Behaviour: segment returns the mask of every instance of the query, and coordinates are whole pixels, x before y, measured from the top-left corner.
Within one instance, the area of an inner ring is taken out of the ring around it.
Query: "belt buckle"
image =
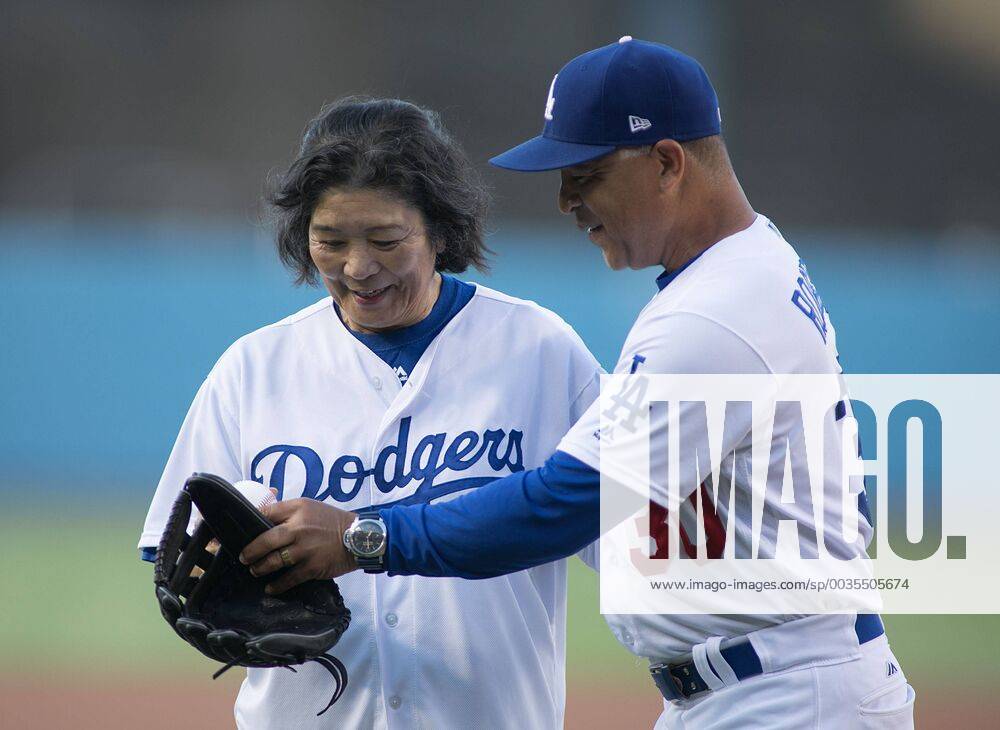
[[[692,662],[682,664],[672,665],[665,663],[658,663],[650,666],[650,672],[654,682],[664,698],[670,701],[683,701],[711,690],[704,680],[697,672]]]
[[[702,693],[707,692],[711,689],[702,677],[698,672],[693,662],[687,662],[683,664],[675,665],[670,672],[671,676],[678,685],[683,696],[689,699],[694,696]],[[682,677],[673,674],[674,671],[678,672]]]
[[[669,664],[664,663],[651,664],[649,668],[653,680],[658,689],[665,699],[669,701],[682,701],[688,699],[683,693],[683,689],[680,680],[671,673]]]

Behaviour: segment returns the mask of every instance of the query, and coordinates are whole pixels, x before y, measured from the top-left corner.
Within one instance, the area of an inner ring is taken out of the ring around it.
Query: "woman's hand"
[[[278,594],[310,579],[328,579],[340,576],[358,568],[355,558],[344,546],[343,534],[354,521],[356,515],[314,500],[301,498],[270,504],[260,511],[277,526],[259,536],[244,549],[239,560],[249,566],[253,576],[264,576],[286,567],[292,568],[267,586],[267,593]]]

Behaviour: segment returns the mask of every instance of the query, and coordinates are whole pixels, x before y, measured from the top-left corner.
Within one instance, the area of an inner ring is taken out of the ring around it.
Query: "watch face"
[[[380,555],[385,545],[385,532],[381,523],[375,520],[360,520],[352,531],[350,537],[351,548],[357,555],[365,557]]]

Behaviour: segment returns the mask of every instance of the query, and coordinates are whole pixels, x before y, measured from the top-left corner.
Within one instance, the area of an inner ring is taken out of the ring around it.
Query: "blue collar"
[[[379,333],[363,333],[352,330],[345,324],[345,328],[357,339],[375,352],[404,346],[436,334],[470,299],[475,290],[473,286],[448,275],[441,274],[442,281],[439,296],[430,313],[421,321],[409,326]],[[339,308],[334,301],[334,307],[338,315],[343,319]]]
[[[661,292],[665,288],[704,253],[703,251],[691,259],[674,271],[663,270],[665,271],[657,277],[656,282],[658,288]]]

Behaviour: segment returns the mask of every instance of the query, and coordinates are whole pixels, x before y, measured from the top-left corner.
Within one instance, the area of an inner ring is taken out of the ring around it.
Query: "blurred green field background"
[[[0,520],[0,559],[2,563],[0,590],[3,619],[0,623],[0,674],[125,673],[138,680],[143,674],[207,679],[217,667],[178,640],[162,620],[153,597],[150,565],[139,560],[135,546],[142,517],[141,513],[99,515],[83,511],[75,515],[42,516],[42,507],[5,514]],[[913,686],[939,691],[953,688],[980,693],[988,700],[1000,682],[1000,616],[889,616],[886,620],[892,645]],[[591,684],[598,681],[632,685],[640,691],[649,689],[645,664],[625,651],[612,637],[598,612],[597,577],[575,558],[571,561],[567,664],[570,683]]]

